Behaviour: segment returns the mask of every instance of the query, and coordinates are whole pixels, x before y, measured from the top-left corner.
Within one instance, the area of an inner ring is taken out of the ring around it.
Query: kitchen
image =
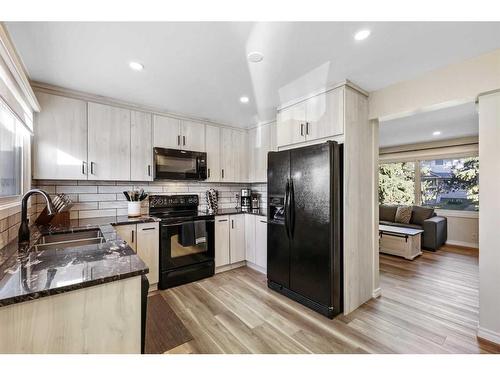
[[[355,52],[369,56],[371,43],[386,46],[376,35],[402,29],[403,25],[354,23],[166,22],[0,22],[0,127],[2,159],[0,180],[0,354],[36,354],[381,353],[418,351],[423,342],[427,352],[454,352],[426,325],[408,324],[396,313],[404,310],[393,301],[406,286],[399,278],[389,280],[379,268],[378,120],[370,115],[371,86],[360,86],[359,61],[350,69],[338,70],[332,62]],[[270,48],[262,35],[274,35],[273,47],[288,39],[301,38],[308,55],[291,45],[288,52]],[[344,52],[328,51],[314,43],[318,35],[346,46]],[[495,351],[488,346],[474,347],[468,325],[463,340],[474,349]],[[426,336],[406,343],[408,326]],[[421,269],[408,262],[405,273]],[[144,42],[170,47],[150,49]],[[397,277],[404,272],[390,263]],[[388,294],[382,298],[382,285]]]

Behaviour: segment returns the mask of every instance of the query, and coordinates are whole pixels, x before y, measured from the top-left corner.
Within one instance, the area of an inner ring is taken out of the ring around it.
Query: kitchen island
[[[0,353],[140,353],[144,338],[145,300],[147,293],[147,280],[145,276],[149,271],[147,266],[128,244],[119,237],[112,225],[155,221],[148,217],[131,219],[121,218],[73,221],[69,227],[33,228],[29,245],[21,246],[13,242],[0,251]],[[74,234],[91,233],[99,236],[95,243],[68,247],[39,245],[42,240],[64,234]]]

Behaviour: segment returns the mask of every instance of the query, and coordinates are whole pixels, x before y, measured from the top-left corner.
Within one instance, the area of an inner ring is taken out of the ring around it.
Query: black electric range
[[[212,276],[215,268],[214,259],[215,248],[214,237],[214,216],[198,212],[199,199],[198,195],[150,195],[149,204],[149,214],[160,219],[160,267],[159,288],[164,289]]]

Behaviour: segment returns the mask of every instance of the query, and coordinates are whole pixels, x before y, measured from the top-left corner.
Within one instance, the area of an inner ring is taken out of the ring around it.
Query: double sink
[[[87,230],[84,230],[60,233],[47,234],[42,236],[36,243],[34,247],[36,251],[62,249],[89,245],[100,244],[105,242],[102,232],[98,229],[91,229]]]

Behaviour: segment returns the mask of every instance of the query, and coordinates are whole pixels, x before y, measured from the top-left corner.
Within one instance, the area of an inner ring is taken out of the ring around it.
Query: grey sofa
[[[379,206],[379,222],[380,224],[419,229],[423,229],[422,238],[422,248],[434,251],[440,248],[447,241],[447,221],[446,217],[437,216],[432,208],[417,206],[412,206],[412,213],[410,223],[403,223],[395,222],[396,211],[398,206],[392,205],[385,205],[383,204]]]

